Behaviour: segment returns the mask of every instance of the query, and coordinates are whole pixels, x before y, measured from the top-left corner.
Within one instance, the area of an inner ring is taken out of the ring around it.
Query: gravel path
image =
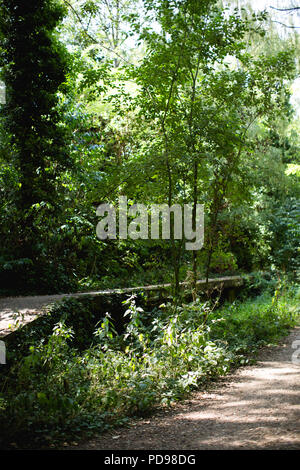
[[[292,346],[296,340],[300,340],[300,328],[296,328],[278,347],[261,351],[257,365],[242,368],[213,385],[208,391],[195,393],[191,399],[175,406],[172,411],[164,412],[149,419],[144,419],[133,422],[130,427],[119,429],[78,445],[76,449],[117,450],[189,450],[258,449],[278,450],[289,449],[300,449],[300,364],[292,363],[292,354],[296,352]]]

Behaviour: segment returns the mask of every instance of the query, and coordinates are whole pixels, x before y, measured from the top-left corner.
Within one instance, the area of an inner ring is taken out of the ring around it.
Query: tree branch
[[[300,29],[300,26],[287,25],[281,22],[274,20],[271,22],[279,24],[287,28],[294,29]]]
[[[63,0],[64,3],[69,6],[75,16],[83,28],[83,30],[87,37],[94,43],[99,45],[109,52],[113,53],[114,54],[125,63],[131,64],[132,63],[119,54],[112,48],[106,46],[89,33],[82,20],[82,19],[71,3],[67,0]]]
[[[278,11],[286,12],[291,11],[300,10],[300,5],[299,7],[283,8],[278,8],[271,6],[270,7],[270,8],[275,10]]]

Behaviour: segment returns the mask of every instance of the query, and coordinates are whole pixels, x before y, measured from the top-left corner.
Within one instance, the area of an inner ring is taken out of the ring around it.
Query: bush
[[[208,325],[210,329],[210,338],[218,344],[222,344],[234,354],[234,362],[243,364],[249,361],[249,354],[254,353],[263,345],[274,344],[283,336],[287,334],[290,328],[296,324],[299,312],[290,308],[285,298],[278,299],[279,291],[275,291],[273,300],[267,292],[253,300],[248,300],[243,302],[239,301],[226,306],[210,315]]]
[[[244,275],[244,287],[240,296],[242,299],[246,299],[250,297],[253,298],[257,297],[263,294],[267,294],[272,295],[275,291],[278,284],[278,277],[275,273],[269,272],[264,273],[260,272],[254,272],[249,275]]]

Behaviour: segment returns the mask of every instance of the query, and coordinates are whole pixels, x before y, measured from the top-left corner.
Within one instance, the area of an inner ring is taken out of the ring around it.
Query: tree
[[[290,7],[279,8],[277,7],[270,6],[271,9],[277,12],[279,12],[291,14],[296,13],[297,15],[299,14],[300,6],[291,5]],[[273,20],[274,22],[283,26],[286,28],[297,29],[299,28],[299,26],[295,26],[293,23],[288,25],[287,24],[277,20]]]
[[[68,7],[69,11],[68,17],[65,23],[65,31],[69,37],[69,41],[81,50],[88,50],[93,57],[105,56],[112,59],[115,67],[118,67],[122,62],[127,60],[128,50],[125,46],[130,33],[129,18],[138,7],[138,0],[88,0],[81,2],[69,0],[63,0],[64,4]]]
[[[58,0],[31,0],[25,3],[21,0],[3,0],[0,5],[1,59],[1,77],[6,85],[7,101],[2,110],[2,125],[8,139],[8,144],[2,150],[2,158],[12,168],[17,180],[16,189],[12,195],[12,202],[16,210],[14,220],[9,221],[9,216],[5,223],[10,226],[10,231],[5,234],[9,237],[10,257],[30,259],[32,263],[36,263],[37,257],[47,250],[45,246],[45,224],[50,224],[60,211],[61,199],[58,194],[61,192],[58,178],[65,169],[72,165],[68,150],[68,133],[61,121],[58,92],[66,83],[66,79],[69,68],[69,56],[57,38],[56,27],[63,18],[66,11]]]

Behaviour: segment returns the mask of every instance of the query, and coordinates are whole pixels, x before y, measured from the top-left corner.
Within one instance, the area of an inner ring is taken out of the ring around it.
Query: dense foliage
[[[1,292],[48,292],[97,287],[134,285],[172,280],[177,293],[179,281],[192,274],[194,292],[196,277],[263,269],[284,270],[296,277],[298,266],[296,259],[299,237],[296,229],[299,219],[299,175],[286,171],[299,160],[298,122],[289,103],[290,85],[296,76],[296,48],[290,37],[284,39],[271,29],[266,15],[228,8],[215,1],[146,1],[111,2],[109,10],[103,1],[76,2],[44,1],[26,3],[3,0],[1,4],[1,74],[6,86],[7,103],[1,107],[0,183],[1,225],[0,272]],[[98,240],[95,233],[98,220],[94,211],[101,202],[113,203],[117,208],[119,195],[127,195],[130,204],[192,204],[195,225],[195,204],[205,204],[205,245],[199,252],[188,253],[172,234],[170,240]]]
[[[69,59],[65,48],[58,39],[55,29],[64,16],[64,10],[56,1],[32,1],[28,2],[4,0],[0,4],[1,54],[1,73],[6,86],[6,102],[1,111],[1,128],[2,132],[1,151],[1,235],[3,240],[0,257],[0,262],[3,272],[0,276],[1,283],[10,285],[19,276],[16,288],[30,289],[30,285],[40,279],[42,290],[47,276],[54,278],[59,265],[55,260],[57,242],[53,233],[62,209],[64,193],[61,189],[60,175],[63,170],[71,166],[71,158],[68,145],[69,129],[62,120],[62,113],[59,107],[58,91],[66,82]]]

